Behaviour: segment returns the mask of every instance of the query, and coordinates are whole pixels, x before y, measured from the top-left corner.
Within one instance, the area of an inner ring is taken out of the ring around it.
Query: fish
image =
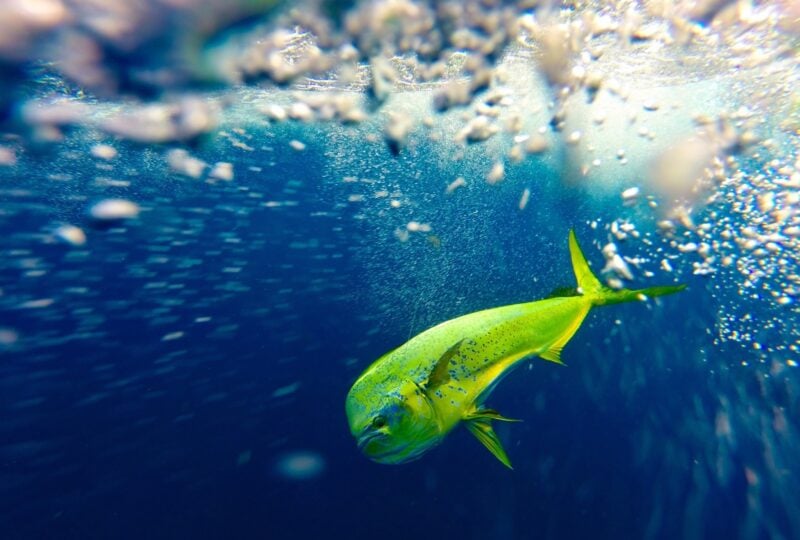
[[[374,361],[354,382],[346,397],[345,408],[350,430],[361,452],[376,463],[399,464],[413,461],[440,444],[455,427],[462,423],[505,467],[514,468],[493,427],[493,422],[518,422],[486,406],[485,402],[502,378],[526,359],[537,357],[562,365],[561,353],[593,307],[643,300],[679,292],[687,287],[683,284],[658,286],[637,290],[607,288],[594,275],[578,243],[574,230],[570,230],[568,243],[577,289],[558,289],[555,295],[541,300],[498,307],[474,312],[443,322],[424,331]]]

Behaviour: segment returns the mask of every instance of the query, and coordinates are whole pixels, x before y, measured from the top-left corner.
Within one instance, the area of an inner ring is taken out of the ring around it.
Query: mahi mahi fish
[[[686,285],[661,286],[637,290],[613,290],[602,285],[592,272],[577,242],[574,231],[569,232],[569,249],[578,288],[558,296],[532,302],[503,306],[471,313],[439,324],[421,333],[378,359],[355,381],[346,398],[346,411],[351,432],[364,454],[378,463],[397,464],[412,461],[439,444],[452,429],[461,423],[496,457],[510,469],[511,463],[492,426],[492,421],[514,421],[483,404],[502,377],[526,358],[536,356],[561,365],[560,353],[593,307],[657,297],[681,291]]]

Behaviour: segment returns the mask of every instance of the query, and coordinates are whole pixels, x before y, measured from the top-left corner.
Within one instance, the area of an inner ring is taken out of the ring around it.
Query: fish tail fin
[[[657,297],[680,292],[686,288],[685,284],[652,287],[638,290],[623,289],[619,290],[614,290],[604,286],[591,270],[585,257],[578,243],[574,230],[570,230],[569,237],[569,246],[573,269],[577,282],[579,293],[589,299],[593,305],[607,305],[633,301],[645,300],[649,297]]]
[[[569,247],[572,264],[577,283],[578,291],[581,295],[585,296],[594,301],[595,298],[602,297],[604,287],[592,271],[578,243],[574,230],[571,229],[569,233]]]

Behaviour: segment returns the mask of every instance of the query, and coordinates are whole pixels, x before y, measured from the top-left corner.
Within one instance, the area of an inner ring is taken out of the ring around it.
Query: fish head
[[[351,432],[356,439],[360,450],[373,461],[386,464],[401,464],[416,459],[441,441],[442,434],[436,412],[423,390],[412,381],[401,381],[390,389],[382,385],[371,385],[369,380],[358,380],[351,389],[346,399],[346,410]]]

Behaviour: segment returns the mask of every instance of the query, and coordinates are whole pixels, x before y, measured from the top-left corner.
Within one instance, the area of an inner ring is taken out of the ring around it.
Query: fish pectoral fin
[[[450,378],[448,366],[452,358],[457,354],[460,347],[467,339],[461,339],[444,352],[440,358],[437,361],[423,385],[426,389],[433,389],[447,382]]]
[[[520,422],[523,420],[505,417],[495,410],[486,408],[476,408],[471,411],[465,416],[464,420],[483,419],[510,422]]]
[[[465,425],[474,436],[500,461],[508,468],[514,470],[508,457],[491,425],[491,419],[484,417],[473,417],[465,420]]]

